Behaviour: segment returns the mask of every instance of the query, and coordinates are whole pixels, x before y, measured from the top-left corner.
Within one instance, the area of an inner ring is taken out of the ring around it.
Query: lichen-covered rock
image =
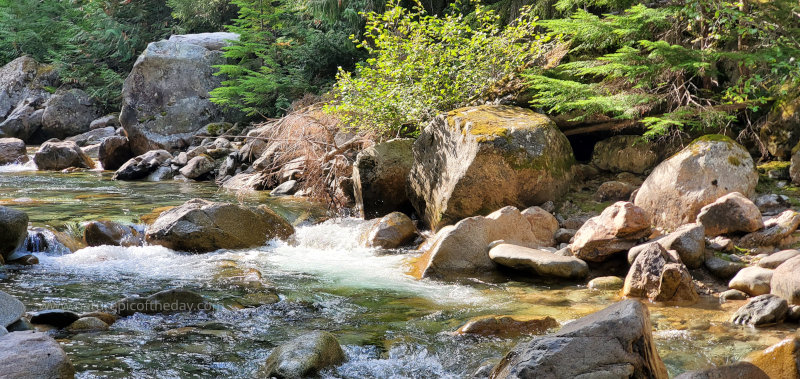
[[[492,261],[500,265],[514,269],[532,271],[538,275],[544,277],[552,277],[570,279],[582,279],[588,276],[589,270],[588,265],[583,261],[577,258],[562,256],[546,251],[508,244],[499,244],[489,249],[489,256]]]
[[[171,41],[151,42],[137,60],[123,87],[120,121],[128,136],[133,154],[143,154],[151,150],[174,150],[190,146],[192,137],[210,123],[223,120],[224,115],[221,109],[210,101],[209,92],[220,85],[222,77],[213,75],[216,70],[212,66],[225,63],[221,51],[211,50],[196,44]]]
[[[412,274],[420,278],[429,277],[444,279],[463,277],[493,275],[497,266],[488,256],[490,242],[502,240],[506,243],[533,248],[552,245],[553,236],[558,225],[551,214],[549,221],[540,211],[520,212],[517,208],[509,206],[500,209],[487,216],[475,216],[459,221],[456,225],[443,228],[434,236],[432,245],[420,258]]]
[[[117,169],[113,177],[114,180],[118,180],[129,181],[143,179],[155,171],[160,167],[166,165],[168,161],[172,159],[172,155],[167,150],[154,150],[130,159]]]
[[[756,296],[770,293],[771,285],[770,285],[773,275],[773,270],[755,266],[751,266],[740,270],[731,280],[729,283],[729,288],[740,290],[752,296]]]
[[[41,132],[45,139],[53,138],[64,139],[68,137],[75,136],[89,131],[90,123],[101,115],[99,108],[87,93],[79,89],[71,89],[69,90],[60,90],[53,94],[45,105],[45,109],[42,118],[42,125]]]
[[[173,35],[169,37],[168,41],[192,44],[201,46],[209,50],[222,50],[225,46],[230,46],[233,41],[238,41],[240,37],[238,33],[224,32],[210,32],[208,33],[187,34],[179,35]]]
[[[400,212],[393,212],[378,220],[372,228],[368,231],[365,242],[368,247],[377,247],[387,249],[394,249],[414,241],[417,231],[416,227],[411,219],[406,215]]]
[[[705,235],[711,237],[729,233],[742,232],[750,233],[760,229],[764,226],[761,213],[757,206],[751,201],[738,192],[733,192],[717,199],[716,201],[703,207],[697,217],[697,222],[702,224],[705,229]]]
[[[764,222],[764,229],[751,233],[745,235],[739,239],[737,246],[744,248],[753,248],[775,246],[779,245],[784,239],[790,235],[800,227],[800,213],[792,210],[787,210],[776,216],[769,219]]]
[[[511,204],[518,206],[538,205],[557,198],[565,192],[571,179],[571,167],[574,161],[571,145],[550,118],[526,109],[494,105],[484,105],[476,107],[461,108],[439,116],[424,129],[413,147],[414,163],[409,176],[408,197],[424,223],[435,230],[466,217],[487,214],[496,209]]]
[[[629,202],[617,202],[604,210],[601,214],[590,219],[578,230],[573,239],[571,250],[578,258],[588,261],[597,262],[605,260],[612,254],[629,249],[635,245],[636,241],[649,235],[651,231],[650,217],[644,210]]]
[[[117,170],[124,164],[133,157],[127,138],[122,136],[111,136],[101,142],[98,153],[98,159],[104,170]]]
[[[406,194],[406,188],[413,162],[412,148],[414,139],[394,139],[383,143],[379,143],[363,150],[359,153],[353,166],[353,174],[354,192],[357,210],[363,218],[376,218],[397,211],[409,214],[414,210]]]
[[[652,215],[654,226],[669,230],[674,229],[684,224],[694,222],[702,207],[731,192],[738,192],[750,198],[754,193],[758,178],[753,160],[746,149],[727,137],[716,135],[710,135],[698,139],[675,155],[659,164],[647,178],[637,193],[634,202]]]
[[[17,138],[0,138],[0,165],[4,165],[16,163],[25,163],[29,161],[26,151],[26,146],[24,142]]]
[[[80,149],[75,142],[69,141],[57,142],[59,141],[51,141],[43,144],[35,154],[33,159],[39,170],[53,170],[57,171],[72,167],[79,168],[94,168],[94,161]]]
[[[765,372],[771,379],[796,379],[800,378],[800,336],[794,336],[785,339],[774,345],[773,345],[762,351],[757,353],[752,357],[751,362]]]
[[[58,342],[45,333],[29,331],[20,331],[6,334],[0,337],[0,376],[5,378],[26,379],[74,379],[75,370],[67,355]]]
[[[796,304],[800,305],[800,257],[794,257],[781,264],[774,270],[771,281],[771,288],[770,292],[785,299],[791,304]]]
[[[310,377],[317,374],[323,369],[343,363],[346,359],[345,355],[335,336],[329,332],[321,331],[315,331],[299,337],[275,348],[259,371],[259,376],[267,378],[273,377],[289,379],[296,379]]]
[[[646,298],[651,301],[675,304],[694,304],[699,298],[687,268],[678,257],[673,255],[656,242],[652,242],[647,245],[646,249],[639,254],[628,272],[623,290],[623,296]]]
[[[489,316],[481,316],[473,318],[459,328],[455,333],[459,334],[476,335],[488,337],[513,338],[525,335],[537,335],[559,326],[559,324],[556,320],[549,316],[541,318],[525,319],[512,316],[501,316],[491,315]]]
[[[171,249],[199,253],[213,251],[219,249],[241,249],[262,246],[271,238],[287,238],[294,233],[294,228],[284,218],[265,206],[253,208],[227,203],[217,203],[199,199],[192,199],[182,205],[163,212],[147,230],[145,236],[148,243],[164,246]]]
[[[641,302],[634,300],[625,300],[612,305],[603,310],[579,319],[566,325],[558,332],[553,335],[538,337],[529,342],[521,343],[508,353],[494,369],[491,376],[496,379],[515,378],[525,379],[544,378],[643,378],[664,379],[668,378],[667,370],[658,353],[652,336],[649,312]]]
[[[752,298],[731,317],[731,322],[735,324],[757,326],[762,326],[773,325],[782,322],[785,318],[789,308],[786,300],[774,295],[768,294],[764,294]]]
[[[652,144],[644,139],[642,136],[634,135],[618,135],[595,143],[591,161],[595,166],[603,170],[614,172],[630,172],[640,174],[653,167],[658,161],[658,155],[652,148]]]
[[[29,218],[25,212],[2,206],[0,206],[0,264],[24,242],[27,236],[27,230]]]

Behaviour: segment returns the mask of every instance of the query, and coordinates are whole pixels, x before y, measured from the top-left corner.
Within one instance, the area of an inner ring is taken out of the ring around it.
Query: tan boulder
[[[779,379],[800,379],[800,336],[795,336],[786,339],[752,356],[751,362],[765,372],[770,378]]]
[[[573,239],[571,250],[579,259],[596,262],[605,260],[612,254],[630,249],[640,238],[647,237],[651,232],[649,215],[641,208],[629,202],[617,202],[604,210],[601,214],[590,219],[578,230]]]
[[[377,220],[369,230],[366,237],[366,243],[367,247],[378,247],[386,249],[394,249],[414,241],[417,231],[413,221],[406,215],[400,212],[393,212]]]
[[[780,245],[783,240],[799,228],[800,224],[800,213],[792,210],[786,210],[780,214],[765,221],[764,224],[764,229],[751,233],[747,234],[739,239],[737,246],[744,248],[754,248]]]
[[[779,265],[773,272],[771,283],[771,293],[787,300],[791,304],[795,304],[800,305],[800,257],[794,257]]]
[[[705,235],[710,237],[737,232],[754,232],[760,229],[764,226],[761,213],[757,206],[749,199],[737,192],[733,192],[717,199],[716,201],[703,207],[697,217],[697,222],[703,225],[705,229]]]
[[[639,254],[628,272],[623,289],[623,296],[646,298],[651,301],[675,304],[691,304],[696,302],[699,298],[687,268],[680,260],[677,254],[669,252],[656,242],[652,242]]]
[[[535,318],[523,318],[512,316],[503,316],[491,315],[476,317],[471,319],[456,331],[457,334],[461,334],[476,335],[488,337],[513,338],[525,335],[535,335],[542,334],[551,329],[558,327],[559,323],[551,317]]]
[[[770,293],[771,283],[770,285],[773,275],[773,270],[755,266],[751,266],[740,270],[731,280],[729,283],[729,288],[742,291],[752,296],[756,296]]]

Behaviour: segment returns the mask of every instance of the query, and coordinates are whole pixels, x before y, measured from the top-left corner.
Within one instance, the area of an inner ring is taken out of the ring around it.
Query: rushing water
[[[466,377],[486,363],[495,361],[522,339],[458,337],[451,333],[471,317],[488,314],[508,314],[530,316],[552,316],[563,324],[619,300],[615,292],[589,290],[585,286],[533,280],[499,283],[466,282],[455,284],[415,280],[404,274],[413,252],[389,255],[359,246],[358,239],[364,228],[363,220],[339,219],[312,224],[320,215],[318,208],[299,202],[276,201],[258,197],[236,198],[212,185],[186,182],[135,183],[111,181],[109,173],[93,171],[66,174],[38,172],[30,165],[0,167],[0,204],[28,211],[33,225],[59,229],[72,224],[103,218],[136,223],[155,208],[177,204],[194,197],[250,203],[265,202],[300,225],[291,241],[274,241],[258,249],[190,255],[159,247],[86,247],[72,254],[36,253],[41,264],[31,267],[7,267],[7,279],[0,281],[0,289],[19,297],[31,311],[56,307],[82,312],[100,309],[127,295],[152,293],[167,288],[188,288],[204,294],[216,307],[213,313],[154,316],[137,315],[118,321],[106,332],[71,335],[51,332],[62,342],[82,378],[109,377],[250,377],[275,346],[308,330],[323,329],[336,333],[348,356],[348,362],[323,374],[327,377],[362,378],[417,378]],[[774,343],[792,331],[781,328],[758,330],[727,325],[726,320],[739,304],[719,305],[713,297],[706,297],[694,307],[650,307],[658,348],[671,373],[738,361],[753,351]],[[225,278],[225,272],[232,267],[239,270],[257,269],[281,297],[278,303],[258,306],[258,294]]]

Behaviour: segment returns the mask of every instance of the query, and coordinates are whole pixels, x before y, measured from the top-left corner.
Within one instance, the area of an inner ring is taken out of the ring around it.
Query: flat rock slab
[[[7,327],[21,318],[24,314],[26,310],[23,303],[14,297],[0,290],[0,327]]]
[[[531,270],[542,276],[572,279],[578,279],[585,278],[588,274],[588,265],[583,261],[574,257],[567,257],[558,255],[542,250],[534,249],[508,244],[499,244],[491,249],[488,254],[491,260],[500,265],[516,269]]]

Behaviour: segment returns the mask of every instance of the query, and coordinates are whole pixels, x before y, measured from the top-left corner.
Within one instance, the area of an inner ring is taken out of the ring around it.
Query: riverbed
[[[122,182],[111,180],[111,172],[93,171],[66,173],[37,171],[32,164],[0,167],[0,204],[28,212],[32,226],[70,233],[82,223],[101,219],[140,224],[157,208],[178,205],[191,198],[268,205],[297,225],[297,233],[288,241],[272,241],[257,249],[188,254],[156,246],[132,247],[87,247],[70,254],[46,252],[36,253],[40,263],[31,267],[7,265],[0,289],[20,298],[30,311],[57,308],[85,312],[104,308],[125,296],[151,293],[170,288],[184,288],[200,292],[214,304],[215,312],[164,316],[137,315],[120,320],[105,332],[78,334],[51,333],[60,341],[76,367],[78,378],[226,377],[231,378],[250,377],[275,346],[308,331],[322,329],[335,333],[347,353],[347,363],[323,373],[324,377],[357,378],[466,378],[483,365],[495,362],[516,344],[531,337],[506,339],[460,336],[452,333],[471,317],[493,314],[553,317],[562,325],[620,300],[616,291],[589,290],[584,283],[564,283],[525,277],[501,283],[473,281],[450,283],[414,279],[406,274],[410,260],[419,254],[413,250],[388,252],[363,247],[358,242],[366,223],[355,218],[327,218],[323,206],[296,199],[281,200],[259,195],[235,195],[209,183],[172,181],[158,182]],[[684,371],[735,362],[794,333],[792,328],[777,327],[761,330],[729,325],[726,320],[743,302],[720,305],[715,297],[704,295],[699,303],[690,307],[650,306],[656,345],[672,376]],[[259,305],[258,294],[226,279],[225,272],[229,269],[259,271],[265,283],[275,288],[281,300],[273,304]]]

